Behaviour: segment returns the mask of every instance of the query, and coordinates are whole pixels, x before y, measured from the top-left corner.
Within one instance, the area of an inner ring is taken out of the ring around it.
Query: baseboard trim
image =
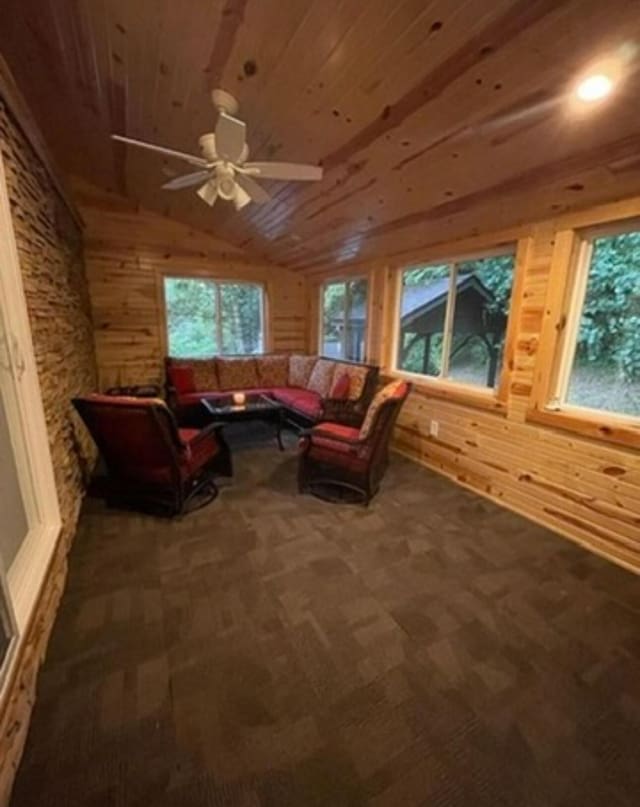
[[[428,462],[415,454],[392,445],[391,450],[395,453],[450,480],[455,484],[491,501],[501,507],[517,514],[581,546],[587,550],[635,574],[640,576],[640,568],[636,565],[607,551],[572,533],[568,530],[547,522],[540,518],[502,498],[492,495],[486,491],[458,479],[455,474],[448,472],[442,468]]]

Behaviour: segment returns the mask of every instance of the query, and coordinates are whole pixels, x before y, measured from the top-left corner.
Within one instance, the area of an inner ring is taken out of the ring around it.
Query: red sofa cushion
[[[369,459],[370,447],[359,442],[360,429],[332,422],[322,422],[313,428],[310,436],[302,438],[301,446],[306,441],[311,440],[308,456],[312,459],[327,464],[341,466],[352,471],[363,471],[366,467]]]
[[[178,395],[192,392],[196,389],[194,373],[193,367],[186,365],[178,366],[172,365],[167,369],[170,384],[174,387]]]
[[[318,439],[334,436],[341,440],[358,441],[360,432],[359,428],[356,428],[332,422],[322,422],[313,427],[312,435],[314,442]]]
[[[348,399],[351,381],[348,373],[344,372],[336,376],[330,393],[330,398],[341,400]]]
[[[272,394],[274,398],[286,406],[312,419],[317,419],[321,414],[322,410],[321,403],[321,399],[318,393],[309,390],[297,388],[277,388],[272,390]]]

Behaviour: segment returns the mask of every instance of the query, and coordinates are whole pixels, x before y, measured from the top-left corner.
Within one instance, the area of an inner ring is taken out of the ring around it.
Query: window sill
[[[577,407],[565,406],[562,410],[541,409],[532,409],[527,412],[527,422],[548,426],[576,434],[585,438],[595,439],[612,443],[628,448],[635,449],[640,449],[640,423],[637,418],[629,417]]]
[[[452,403],[486,410],[501,415],[506,415],[506,404],[499,399],[496,390],[487,388],[486,389],[454,381],[426,377],[422,375],[394,369],[387,369],[382,371],[383,375],[395,379],[401,379],[409,381],[414,385],[414,391],[426,397],[441,399]]]

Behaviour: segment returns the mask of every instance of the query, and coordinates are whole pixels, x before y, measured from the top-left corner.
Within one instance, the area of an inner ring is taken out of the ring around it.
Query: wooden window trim
[[[580,229],[565,229],[557,232],[552,253],[549,282],[530,404],[526,414],[527,422],[567,431],[583,437],[612,443],[629,448],[640,448],[640,418],[569,404],[564,401],[571,373],[589,273],[593,239],[632,230],[638,227],[638,218],[617,224],[611,223]]]
[[[506,416],[512,377],[514,370],[518,325],[521,315],[526,267],[530,259],[533,246],[533,238],[528,236],[518,240],[515,251],[513,279],[500,380],[496,388],[492,389],[457,381],[443,377],[431,377],[402,370],[397,367],[400,332],[400,320],[399,313],[402,296],[402,275],[410,266],[397,267],[390,270],[390,282],[386,286],[393,293],[390,309],[393,313],[392,331],[383,371],[386,376],[410,380],[419,391],[428,396],[448,401],[452,403],[485,410]],[[495,248],[458,255],[452,260],[441,260],[437,263],[448,263],[453,269],[450,273],[450,284],[444,325],[450,329],[453,322],[455,298],[452,292],[457,264],[466,260],[510,254],[509,244]]]
[[[415,388],[424,395],[457,404],[482,409],[507,416],[507,403],[500,400],[495,390],[453,381],[449,379],[430,377],[395,369],[384,370],[384,375],[392,379],[400,379],[411,381]]]

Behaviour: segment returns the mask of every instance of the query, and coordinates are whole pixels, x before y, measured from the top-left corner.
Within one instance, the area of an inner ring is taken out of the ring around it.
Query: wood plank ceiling
[[[225,239],[255,255],[300,270],[327,264],[341,265],[513,225],[640,191],[640,94],[638,87],[640,12],[637,0],[285,0],[4,0],[0,32],[0,49],[36,114],[55,155],[68,172],[125,195],[140,205]],[[197,153],[197,136],[213,129],[215,118],[208,91],[220,85],[238,96],[253,157],[321,163],[326,171],[321,184],[265,183],[274,198],[267,206],[250,205],[238,214],[229,203],[210,209],[190,190],[171,192],[158,190],[167,177],[189,167],[110,141],[110,131]],[[594,62],[611,55],[623,55],[624,79],[605,105],[579,111],[566,97],[578,76]]]

